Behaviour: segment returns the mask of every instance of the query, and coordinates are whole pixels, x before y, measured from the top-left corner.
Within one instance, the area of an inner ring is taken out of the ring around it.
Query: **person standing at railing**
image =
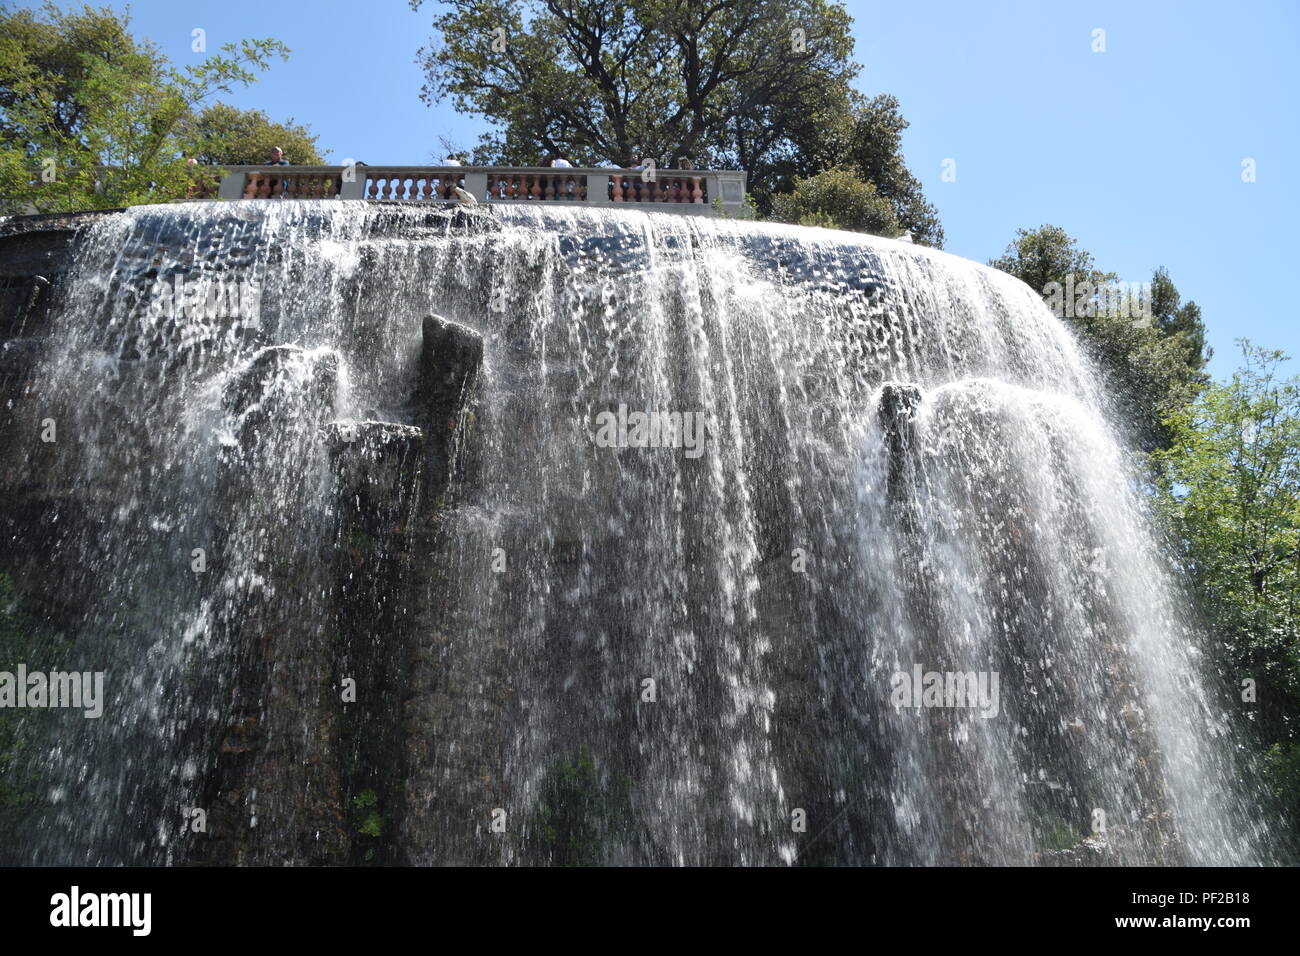
[[[574,178],[570,175],[567,180],[557,176],[554,183],[556,199],[573,200],[576,186]],[[555,168],[573,168],[572,163],[558,154],[549,154],[552,156],[549,165]]]
[[[278,146],[273,146],[266,165],[286,166],[290,165],[284,155],[283,149]],[[269,196],[277,198],[284,198],[284,191],[288,184],[288,180],[270,179],[269,184]]]

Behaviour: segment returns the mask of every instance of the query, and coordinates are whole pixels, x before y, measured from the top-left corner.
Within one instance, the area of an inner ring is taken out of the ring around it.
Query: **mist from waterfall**
[[[26,415],[34,436],[45,418],[58,422],[59,441],[6,449],[15,487],[38,488],[52,509],[41,529],[55,587],[68,597],[76,659],[108,674],[104,718],[53,717],[27,774],[45,797],[11,854],[33,863],[310,862],[708,864],[1003,864],[1069,862],[1086,837],[1106,837],[1117,863],[1263,863],[1268,828],[1233,782],[1233,724],[1206,671],[1186,599],[1160,557],[1108,401],[1070,334],[1030,288],[1000,272],[936,251],[860,234],[634,211],[507,205],[470,211],[337,200],[135,207],[87,226]],[[387,538],[349,527],[326,432],[336,422],[417,423],[425,315],[480,333],[484,358],[453,421],[446,476],[395,483]],[[933,672],[983,692],[982,704],[927,697],[914,679]],[[178,317],[158,303],[177,279],[217,309]],[[384,813],[361,858],[352,815],[368,792]],[[216,854],[188,824],[203,807],[232,847]],[[360,706],[340,697],[344,679],[356,679]]]

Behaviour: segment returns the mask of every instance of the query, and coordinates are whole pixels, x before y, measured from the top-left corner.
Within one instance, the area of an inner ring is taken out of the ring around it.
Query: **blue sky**
[[[1279,0],[1239,5],[1164,0],[1011,2],[1007,0],[867,3],[850,0],[862,91],[894,93],[911,125],[904,138],[905,157],[941,214],[949,251],[983,262],[1001,252],[1019,227],[1060,224],[1124,281],[1145,281],[1156,266],[1165,265],[1184,296],[1201,304],[1216,354],[1210,370],[1224,376],[1237,365],[1236,337],[1292,353],[1300,372],[1300,325],[1288,283],[1297,272],[1300,201],[1300,2]],[[445,104],[430,108],[418,99],[423,76],[414,59],[432,33],[433,6],[412,12],[405,0],[373,0],[369,3],[139,0],[131,5],[134,32],[150,37],[179,65],[196,61],[190,31],[203,28],[210,49],[245,36],[274,36],[293,49],[292,57],[228,100],[310,125],[334,162],[349,158],[388,164],[418,164],[441,159],[440,135],[468,148],[483,124]],[[1244,158],[1255,159],[1257,182],[1241,182]],[[940,179],[946,159],[955,160],[956,181]],[[1092,52],[1097,28],[1105,30],[1105,53]]]

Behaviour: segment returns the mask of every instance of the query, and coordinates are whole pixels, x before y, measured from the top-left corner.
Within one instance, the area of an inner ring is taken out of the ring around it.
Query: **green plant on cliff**
[[[375,791],[367,788],[352,798],[351,807],[351,816],[353,825],[358,834],[368,837],[377,838],[382,835],[384,827],[384,819],[378,808],[378,797]]]
[[[216,172],[200,172],[186,163],[185,127],[201,102],[253,82],[275,57],[287,59],[288,49],[274,38],[229,43],[197,65],[176,69],[152,42],[131,36],[128,17],[107,8],[62,9],[48,2],[38,10],[0,8],[0,213],[79,211],[177,199],[214,184]]]
[[[549,864],[563,866],[591,866],[604,864],[611,841],[619,838],[631,817],[630,782],[622,775],[602,772],[589,749],[584,746],[571,756],[552,765],[545,776],[539,797],[529,818],[527,832],[533,851]]]

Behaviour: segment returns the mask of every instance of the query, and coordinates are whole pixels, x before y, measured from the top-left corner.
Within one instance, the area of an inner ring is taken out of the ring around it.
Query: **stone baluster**
[[[690,179],[692,190],[691,194],[693,203],[700,204],[704,203],[704,195],[701,186],[701,180],[697,176]]]

